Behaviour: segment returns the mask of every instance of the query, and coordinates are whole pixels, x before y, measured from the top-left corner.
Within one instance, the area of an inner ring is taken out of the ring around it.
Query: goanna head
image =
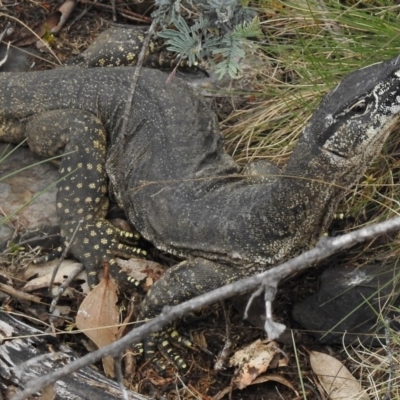
[[[306,175],[347,187],[353,184],[364,172],[367,167],[380,152],[385,141],[391,133],[400,132],[400,55],[388,61],[374,64],[356,71],[347,76],[325,97],[307,125],[288,165],[288,169],[297,170],[299,166],[307,171]]]

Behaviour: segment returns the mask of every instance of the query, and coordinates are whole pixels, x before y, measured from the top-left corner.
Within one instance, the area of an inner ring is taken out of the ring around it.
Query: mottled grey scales
[[[60,169],[63,180],[59,185],[57,204],[63,239],[67,242],[77,225],[82,220],[70,252],[88,269],[92,285],[104,258],[113,262],[113,255],[119,251],[121,234],[105,220],[109,194],[115,197],[136,229],[159,248],[189,259],[171,269],[153,286],[140,307],[140,318],[152,318],[166,305],[173,305],[220,286],[265,269],[298,253],[316,243],[327,228],[339,199],[358,180],[381,149],[386,138],[398,125],[400,105],[400,63],[398,57],[389,61],[364,68],[351,74],[326,96],[309,122],[283,171],[262,162],[252,164],[243,170],[225,152],[216,117],[207,103],[178,78],[166,84],[166,75],[159,71],[142,69],[126,131],[122,132],[122,117],[130,94],[129,89],[134,72],[134,68],[65,68],[51,71],[0,75],[0,140],[18,143],[26,137],[31,150],[44,156],[65,152]]]
[[[147,33],[138,29],[126,28],[117,27],[119,28],[110,28],[101,33],[91,45],[86,50],[76,57],[68,61],[67,65],[85,67],[107,67],[124,66],[128,65],[133,66],[137,64],[139,55],[146,37]],[[185,68],[188,64],[187,61],[167,51],[160,41],[151,39],[144,55],[143,66],[154,68],[172,68],[178,65]]]

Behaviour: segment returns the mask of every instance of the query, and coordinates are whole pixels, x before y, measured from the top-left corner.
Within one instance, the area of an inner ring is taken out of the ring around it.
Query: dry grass
[[[254,85],[258,90],[251,92],[253,98],[246,109],[235,110],[222,124],[228,150],[240,164],[259,159],[266,159],[281,166],[285,164],[303,128],[322,96],[350,71],[376,61],[386,59],[398,54],[398,49],[392,47],[392,43],[400,38],[400,31],[395,20],[400,8],[383,1],[369,8],[345,7],[340,8],[333,2],[298,1],[296,7],[290,7],[288,2],[278,2],[285,5],[264,21],[263,25],[268,41],[262,44],[256,60],[263,60],[265,71],[258,69],[254,75]],[[342,211],[353,216],[356,221],[355,226],[386,219],[399,211],[399,193],[398,177],[400,162],[400,135],[392,135],[380,156],[369,169],[356,187],[341,205]],[[271,8],[274,2],[265,2]]]
[[[360,343],[356,346],[345,349],[346,357],[351,364],[352,372],[355,376],[360,376],[362,384],[371,398],[378,399],[400,399],[400,375],[398,370],[398,366],[400,362],[400,345],[397,333],[388,327],[387,332],[387,340],[383,339],[381,348],[369,348],[364,346]]]

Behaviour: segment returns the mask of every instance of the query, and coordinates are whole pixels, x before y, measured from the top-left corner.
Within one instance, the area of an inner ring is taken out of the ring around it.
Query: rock
[[[2,143],[0,146],[0,203],[1,207],[0,227],[0,243],[11,238],[14,234],[29,228],[46,225],[55,225],[58,223],[56,215],[56,188],[55,183],[59,178],[57,170],[54,166],[47,163],[33,166],[8,178],[4,179],[7,175],[20,169],[31,165],[41,160],[38,157],[33,155],[28,148],[22,147],[18,149],[8,157],[4,159],[4,154],[11,150],[14,146],[9,146],[7,151],[7,145]],[[1,224],[4,215],[8,216],[28,202],[41,191],[46,191],[37,198],[28,204],[5,224]],[[51,188],[46,189],[50,184],[54,184]]]
[[[22,49],[13,47],[9,47],[7,58],[5,61],[0,67],[0,72],[23,72],[27,71],[31,68],[34,63],[34,56],[38,54],[38,51],[32,48],[28,48]],[[6,46],[0,46],[0,60],[3,60],[7,53],[7,49]]]
[[[325,271],[321,276],[320,288],[317,293],[311,296],[301,303],[295,305],[293,312],[294,319],[307,329],[323,343],[350,343],[358,338],[365,343],[372,343],[376,338],[375,334],[383,332],[381,320],[382,314],[390,317],[387,307],[400,304],[397,294],[399,290],[399,285],[396,281],[395,271],[396,263],[381,264],[377,263],[356,268],[346,266],[340,267],[333,267]]]

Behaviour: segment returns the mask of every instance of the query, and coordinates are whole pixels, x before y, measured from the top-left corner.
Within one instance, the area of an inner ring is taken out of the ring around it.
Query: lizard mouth
[[[324,148],[323,150],[331,156],[335,157],[333,158],[338,158],[342,160],[344,159],[348,159],[349,158],[348,156],[341,153],[337,151],[329,149]]]

